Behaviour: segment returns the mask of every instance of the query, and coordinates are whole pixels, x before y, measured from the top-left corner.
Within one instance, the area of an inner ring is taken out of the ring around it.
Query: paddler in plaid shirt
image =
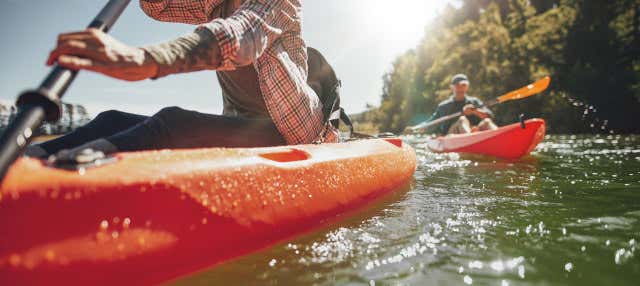
[[[71,158],[88,149],[98,150],[107,153],[150,149],[216,147],[253,147],[337,141],[337,130],[324,120],[318,97],[306,82],[308,73],[306,44],[302,37],[302,0],[140,0],[140,6],[147,15],[159,21],[186,23],[198,25],[194,32],[161,44],[142,47],[131,47],[100,31],[91,29],[59,35],[57,45],[46,62],[50,65],[56,63],[75,70],[90,70],[115,78],[130,81],[161,78],[172,74],[215,69],[222,91],[224,106],[222,115],[205,114],[176,107],[165,108],[150,117],[113,110],[101,113],[88,124],[62,137],[27,148],[26,156],[45,157],[51,154]]]

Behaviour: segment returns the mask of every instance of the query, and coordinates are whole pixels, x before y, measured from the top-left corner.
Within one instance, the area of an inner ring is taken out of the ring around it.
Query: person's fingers
[[[47,65],[52,65],[59,56],[63,54],[69,54],[94,58],[102,54],[104,54],[103,34],[102,32],[96,29],[88,29],[86,30],[60,34],[57,39],[56,47],[50,54],[47,60]],[[104,59],[104,57],[100,57],[99,59]]]
[[[47,65],[52,65],[57,59],[61,55],[66,54],[72,54],[73,49],[77,52],[79,56],[80,50],[86,49],[87,46],[85,42],[80,41],[76,40],[71,40],[63,42],[59,42],[57,47],[51,51],[47,60]]]
[[[58,44],[65,41],[74,40],[84,40],[89,39],[93,37],[92,35],[84,31],[81,32],[64,34],[60,34],[56,40],[56,44]]]
[[[61,55],[58,59],[58,64],[64,67],[74,70],[81,70],[81,69],[94,71],[103,73],[105,70],[105,66],[103,63],[91,59],[74,56],[66,55]]]
[[[47,60],[47,65],[51,65],[62,55],[71,55],[100,60],[105,60],[107,55],[104,55],[104,49],[99,46],[95,41],[87,40],[89,41],[81,40],[66,40],[68,41],[61,42],[56,49],[51,52]]]
[[[64,55],[60,55],[57,60],[59,65],[60,65],[69,69],[75,70],[84,69],[82,68],[92,65],[91,60],[82,58],[76,56]]]
[[[103,43],[102,39],[95,37],[90,37],[81,38],[73,39],[67,39],[63,41],[59,41],[57,44],[58,47],[63,46],[67,46],[75,44],[77,45],[79,42],[83,43],[88,47],[104,47],[104,43]]]
[[[86,30],[78,31],[67,33],[60,34],[57,39],[58,43],[69,40],[85,40],[93,38],[97,39],[101,37],[102,32],[96,29],[88,29]]]

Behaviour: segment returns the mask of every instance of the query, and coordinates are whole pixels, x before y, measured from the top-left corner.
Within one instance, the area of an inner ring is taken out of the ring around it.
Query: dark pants
[[[286,142],[270,119],[250,119],[208,114],[185,110],[177,107],[167,107],[150,117],[113,110],[102,112],[97,117],[87,124],[64,136],[40,144],[49,154],[53,154],[63,149],[69,149],[97,139],[104,138],[113,144],[121,151],[136,151],[140,150],[217,147],[260,147],[286,145]]]

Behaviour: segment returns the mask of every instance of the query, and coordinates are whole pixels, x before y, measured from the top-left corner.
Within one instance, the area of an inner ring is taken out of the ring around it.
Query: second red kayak
[[[492,156],[507,159],[518,159],[528,154],[544,139],[545,133],[545,121],[542,119],[532,119],[521,123],[517,123],[501,127],[495,130],[484,131],[467,134],[455,135],[450,135],[429,140],[427,144],[428,148],[434,152],[440,153],[451,152],[475,154]]]

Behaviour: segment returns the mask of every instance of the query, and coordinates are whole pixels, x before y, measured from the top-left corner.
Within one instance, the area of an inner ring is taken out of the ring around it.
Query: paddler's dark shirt
[[[260,89],[259,84],[258,75],[253,65],[247,65],[231,71],[218,71],[217,74],[222,91],[223,99],[223,115],[236,116],[246,118],[270,118],[269,114]]]
[[[453,94],[450,98],[440,103],[432,116],[429,121],[458,112],[462,112],[464,106],[468,104],[472,104],[477,107],[483,106],[483,102],[477,98],[466,95],[464,101],[454,101],[455,96]],[[450,127],[455,122],[455,118],[439,125],[436,130],[438,134],[447,134]],[[477,125],[481,120],[480,118],[474,115],[466,116],[469,120],[472,125]],[[493,113],[487,108],[481,108],[480,110],[487,113],[491,117],[493,117]]]

